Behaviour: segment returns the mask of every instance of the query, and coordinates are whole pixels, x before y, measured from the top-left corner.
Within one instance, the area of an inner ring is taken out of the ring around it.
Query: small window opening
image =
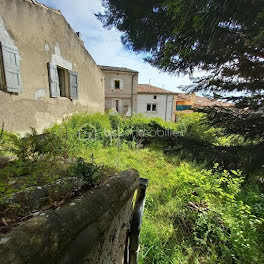
[[[147,104],[147,112],[156,112],[157,110],[157,104]]]
[[[154,99],[157,99],[157,97],[158,96],[154,95]]]
[[[68,71],[66,69],[58,67],[57,69],[58,69],[59,84],[60,92],[60,96],[63,97],[68,97],[69,95],[68,89],[69,90],[67,79],[68,75],[67,77]]]
[[[151,111],[151,104],[147,104],[147,111]]]
[[[120,80],[115,80],[115,89],[120,89]]]

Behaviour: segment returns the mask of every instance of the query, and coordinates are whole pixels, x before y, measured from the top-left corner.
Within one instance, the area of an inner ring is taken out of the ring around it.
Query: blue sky
[[[121,33],[115,29],[109,30],[104,29],[101,23],[96,18],[94,14],[104,10],[101,4],[101,0],[39,0],[37,1],[56,9],[60,10],[70,24],[76,32],[81,32],[86,47],[98,65],[105,65],[125,67],[139,71],[139,83],[148,83],[166,89],[179,92],[178,86],[191,84],[189,76],[185,75],[175,76],[160,72],[143,61],[142,55],[137,55],[124,49],[120,39]]]

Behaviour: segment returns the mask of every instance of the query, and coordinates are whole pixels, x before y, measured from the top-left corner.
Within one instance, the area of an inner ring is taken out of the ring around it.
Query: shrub
[[[94,184],[98,178],[97,179],[98,174],[96,177],[96,172],[98,172],[99,168],[98,166],[93,163],[89,163],[84,161],[84,159],[79,157],[76,162],[72,166],[73,175],[83,178],[83,180],[87,181],[90,184]]]

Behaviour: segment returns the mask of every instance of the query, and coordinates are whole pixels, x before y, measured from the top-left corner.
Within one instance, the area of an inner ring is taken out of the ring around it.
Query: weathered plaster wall
[[[37,128],[39,131],[55,122],[62,120],[66,116],[75,112],[103,112],[105,107],[104,80],[103,74],[85,48],[82,42],[61,14],[52,10],[26,0],[0,0],[0,41],[14,44],[19,49],[22,84],[23,90],[21,94],[15,95],[0,90],[0,123],[5,122],[5,129],[22,133],[28,131],[30,127]],[[75,100],[71,100],[65,97],[57,98],[50,98],[48,71],[47,63],[52,62],[64,68],[77,72],[79,80],[79,99]]]
[[[167,121],[171,121],[172,119],[173,111],[174,97],[173,95],[155,94],[138,94],[138,105],[137,110],[138,108],[138,113],[141,113],[149,117],[159,117]],[[155,112],[148,112],[147,109],[147,104],[157,104],[157,111]],[[157,99],[154,99],[154,95],[157,96]]]
[[[119,264],[123,263],[125,252],[125,247],[130,221],[133,211],[133,199],[135,191],[139,186],[137,170],[129,170],[123,172],[116,176],[111,178],[104,183],[86,193],[60,208],[56,210],[50,210],[39,216],[33,218],[16,227],[10,232],[0,237],[0,264],[20,264],[24,263],[39,264],[55,263],[68,264],[77,263],[94,264]]]
[[[133,73],[111,72],[104,71],[105,79],[105,109],[108,110],[112,108],[112,100],[120,99],[122,103],[121,104],[120,113],[122,114],[126,114],[127,112],[131,112],[131,100],[133,96],[133,112],[137,114],[137,103],[138,81],[138,75]],[[116,79],[120,79],[123,80],[123,90],[112,90],[111,87],[111,81]],[[132,76],[133,78],[133,95],[132,92]]]

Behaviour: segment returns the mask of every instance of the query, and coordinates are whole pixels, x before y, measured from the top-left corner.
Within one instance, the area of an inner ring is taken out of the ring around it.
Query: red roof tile
[[[149,84],[139,84],[138,87],[138,93],[145,94],[166,94],[175,95],[176,93],[171,91],[160,88]]]

